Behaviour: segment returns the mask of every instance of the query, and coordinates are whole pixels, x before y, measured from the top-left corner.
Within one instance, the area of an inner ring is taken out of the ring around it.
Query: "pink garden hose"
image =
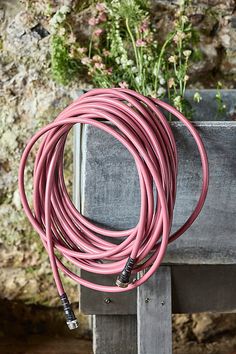
[[[206,198],[208,187],[208,164],[206,152],[200,136],[193,125],[179,112],[174,108],[158,99],[147,98],[129,89],[114,88],[116,89],[94,89],[84,94],[62,112],[53,122],[42,129],[31,138],[22,156],[19,172],[19,186],[22,203],[27,216],[34,228],[39,234],[49,256],[56,285],[66,313],[69,327],[73,328],[77,327],[75,318],[70,308],[59,274],[59,269],[80,284],[99,291],[112,292],[124,292],[135,288],[146,282],[158,268],[166,252],[168,244],[176,239],[188,229],[200,213]],[[74,206],[66,189],[63,174],[63,153],[68,132],[77,123],[90,124],[110,134],[122,143],[134,157],[140,181],[141,203],[139,222],[134,228],[121,231],[111,231],[95,225],[84,217]],[[179,119],[188,129],[192,135],[198,147],[202,165],[202,190],[197,204],[193,212],[186,222],[174,234],[170,235],[176,196],[177,168],[178,163],[176,145],[171,128],[160,108],[165,109]],[[31,208],[27,200],[24,185],[24,172],[28,156],[34,145],[42,136],[42,140],[35,159],[33,182],[33,207]],[[77,268],[98,274],[119,274],[115,285],[107,286],[93,283],[83,278],[63,264],[62,258],[57,255],[62,256]],[[134,281],[130,281],[130,276],[139,273],[139,277]],[[123,238],[118,245],[113,242],[113,238]],[[153,198],[156,190],[157,198]]]

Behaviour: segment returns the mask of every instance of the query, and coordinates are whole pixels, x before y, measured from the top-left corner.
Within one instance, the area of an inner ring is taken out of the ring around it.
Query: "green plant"
[[[194,102],[199,103],[200,103],[200,102],[202,99],[202,97],[198,91],[196,91],[193,98]]]
[[[226,106],[224,102],[223,101],[222,95],[221,94],[222,84],[219,80],[217,83],[217,91],[215,96],[216,100],[218,113],[222,114],[223,113],[226,111]]]
[[[67,16],[71,10],[68,6],[62,6],[56,13],[51,20],[52,35],[51,40],[51,60],[52,74],[54,79],[58,82],[65,85],[71,81],[73,77],[77,75],[79,71],[79,65],[77,60],[70,55],[70,50],[71,44],[67,37],[67,32],[65,28],[69,28],[70,33],[72,29],[67,21]]]
[[[96,87],[125,87],[133,89],[145,95],[160,98],[167,95],[171,103],[181,112],[189,113],[189,108],[184,96],[187,83],[189,79],[188,72],[190,59],[194,50],[194,44],[196,40],[196,35],[186,13],[188,0],[180,1],[173,28],[167,36],[163,43],[159,43],[156,38],[155,29],[151,24],[150,13],[150,1],[138,0],[106,0],[105,2],[94,4],[92,8],[92,15],[88,22],[91,32],[91,36],[86,46],[81,46],[66,18],[70,16],[70,8],[62,6],[54,16],[51,22],[56,33],[52,38],[52,69],[55,80],[66,84],[74,74],[78,73],[80,66]]]
[[[65,85],[69,83],[74,76],[76,76],[79,71],[79,67],[78,62],[74,59],[71,58],[69,54],[69,48],[68,46],[61,36],[53,35],[52,39],[51,50],[51,56],[52,74],[54,79],[58,82]]]
[[[167,89],[168,87],[168,95],[169,99],[179,111],[187,113],[189,108],[187,102],[184,98],[186,87],[187,82],[189,79],[188,72],[189,64],[189,60],[192,53],[191,45],[192,33],[192,26],[188,19],[185,12],[186,12],[187,1],[181,1],[179,11],[175,23],[175,27],[172,35],[174,40],[170,42],[167,49],[168,54],[168,49],[171,50],[172,54],[168,59],[168,63],[166,60],[163,64],[168,79]]]

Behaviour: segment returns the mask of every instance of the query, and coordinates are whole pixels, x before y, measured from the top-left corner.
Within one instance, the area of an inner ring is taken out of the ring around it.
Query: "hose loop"
[[[55,281],[60,295],[65,293],[60,277],[59,269],[79,284],[99,291],[114,292],[128,291],[144,283],[159,267],[165,255],[168,244],[176,239],[188,229],[200,213],[206,198],[208,187],[208,165],[206,152],[201,139],[195,127],[179,112],[174,108],[158,99],[148,98],[128,89],[116,88],[112,89],[94,89],[82,95],[62,112],[54,121],[43,128],[33,136],[26,147],[21,160],[19,172],[19,187],[22,203],[27,216],[41,238],[50,260]],[[133,156],[137,169],[140,184],[141,204],[139,220],[136,226],[130,229],[120,231],[108,230],[95,225],[87,219],[76,209],[71,200],[66,189],[63,173],[63,155],[66,139],[70,130],[75,123],[89,124],[110,134],[124,145]],[[163,109],[169,112],[180,120],[188,129],[197,144],[202,164],[202,187],[199,199],[192,213],[187,220],[174,234],[170,234],[172,224],[176,193],[178,162],[176,145],[173,133],[170,125],[163,113]],[[34,144],[42,138],[35,160],[33,180],[33,207],[31,208],[26,196],[24,184],[24,173],[27,160]],[[120,281],[119,286],[96,284],[80,277],[77,271],[72,270],[74,266],[89,272],[102,275],[117,274]],[[130,274],[143,273],[135,282],[129,283]],[[114,244],[114,238],[122,238],[122,242]],[[64,264],[63,259],[70,262],[73,267]]]

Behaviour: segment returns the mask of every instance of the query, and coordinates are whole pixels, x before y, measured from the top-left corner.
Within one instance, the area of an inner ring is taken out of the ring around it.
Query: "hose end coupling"
[[[116,285],[121,288],[125,288],[128,287],[129,283],[130,282],[123,282],[120,278],[120,276],[118,276],[116,280]]]
[[[72,330],[78,328],[79,326],[77,319],[69,321],[67,321],[67,325],[70,330]]]
[[[119,287],[124,288],[128,287],[129,283],[130,283],[130,279],[131,273],[132,272],[135,261],[134,259],[129,257],[125,266],[125,267],[119,276],[117,277],[116,284]]]
[[[60,297],[64,311],[66,319],[66,322],[69,329],[72,330],[78,328],[78,322],[76,318],[73,310],[66,294],[67,293],[65,293],[60,296]]]

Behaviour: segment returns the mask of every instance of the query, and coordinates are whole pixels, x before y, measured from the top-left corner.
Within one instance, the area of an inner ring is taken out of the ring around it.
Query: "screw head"
[[[149,303],[151,299],[147,297],[145,300],[145,303]]]
[[[112,302],[111,298],[105,298],[104,301],[105,304],[110,304]]]

